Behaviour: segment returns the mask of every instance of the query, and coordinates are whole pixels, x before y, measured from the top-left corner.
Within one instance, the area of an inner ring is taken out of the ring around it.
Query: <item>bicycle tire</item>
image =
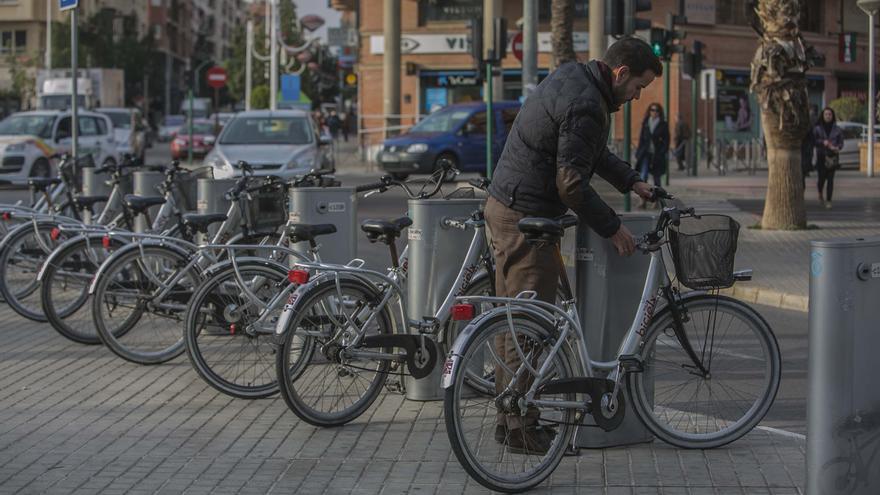
[[[59,247],[62,251],[53,254],[52,263],[46,263],[40,288],[43,311],[52,327],[62,336],[75,342],[88,345],[99,345],[103,343],[97,333],[91,313],[92,308],[88,301],[89,295],[88,291],[93,277],[100,265],[109,256],[110,251],[102,245],[102,239],[82,237],[75,242]],[[70,295],[76,298],[66,306],[62,306],[62,295],[68,294],[70,286],[74,287]],[[112,248],[118,248],[125,243],[111,236]]]
[[[509,432],[502,442],[495,438],[491,430],[498,427],[495,420],[485,418],[497,414],[496,395],[494,389],[492,395],[474,394],[474,389],[466,383],[467,373],[457,372],[451,386],[446,388],[444,398],[444,412],[447,434],[453,451],[462,466],[475,481],[492,490],[509,493],[516,493],[528,490],[543,482],[558,466],[562,459],[574,433],[575,412],[570,409],[564,409],[559,414],[558,430],[547,451],[539,460],[536,467],[525,473],[499,473],[504,466],[514,467],[516,456],[522,456],[523,452],[514,452],[506,444],[510,441]],[[494,352],[481,349],[485,344],[495,349],[497,337],[506,335],[509,330],[506,313],[492,316],[482,321],[460,346],[461,352],[458,370],[468,369],[474,365],[469,361],[476,360],[483,366],[487,355]],[[557,332],[545,322],[514,310],[514,318],[518,335],[546,345]],[[574,377],[573,365],[576,361],[569,346],[562,346],[554,364],[555,378],[564,379]],[[477,443],[473,446],[464,436],[473,434]],[[563,399],[572,401],[576,399],[576,394],[566,393]],[[547,361],[539,361],[535,366],[539,368]],[[528,458],[536,456],[525,454]],[[499,469],[491,468],[497,464]],[[491,429],[483,432],[484,427]]]
[[[695,352],[702,355],[702,361],[709,365],[710,375],[701,378],[692,367],[672,329],[673,317],[669,307],[660,312],[644,334],[640,353],[645,364],[645,373],[631,373],[627,375],[627,387],[636,413],[648,429],[657,437],[670,444],[681,448],[698,449],[716,448],[734,441],[751,431],[763,418],[774,402],[781,378],[781,357],[777,341],[769,325],[756,311],[744,303],[725,296],[707,294],[686,298],[679,303],[689,317],[684,326]],[[763,366],[765,375],[753,402],[737,407],[745,414],[734,420],[726,419],[734,414],[725,414],[719,404],[700,406],[703,402],[700,393],[704,385],[711,396],[712,386],[727,394],[726,402],[737,403],[736,394],[744,397],[742,388],[720,382],[729,376],[740,381],[748,374],[746,365],[759,359],[751,347],[756,344],[768,361]],[[736,318],[748,324],[748,328],[754,335],[755,339],[739,338],[734,350],[716,350],[727,337]],[[675,386],[675,376],[682,373],[687,375],[686,380],[666,404],[657,393]],[[724,332],[716,343],[719,309],[730,317]],[[692,395],[680,395],[695,380],[699,380]],[[708,324],[701,341],[697,324],[703,321]],[[729,363],[734,371],[726,373],[716,365]],[[663,374],[653,376],[653,384],[644,379],[657,371],[662,370]],[[710,432],[710,421],[717,428],[720,424],[726,425]],[[693,427],[694,431],[682,431],[681,425]],[[709,346],[708,361],[704,350]],[[659,351],[657,342],[662,340],[662,347]],[[670,424],[674,418],[678,420],[675,426]],[[689,414],[693,416],[686,421],[682,420]],[[698,431],[702,424],[705,432]]]
[[[96,330],[102,342],[119,357],[138,364],[159,364],[180,356],[185,351],[182,325],[184,313],[193,291],[201,278],[201,271],[196,265],[177,283],[163,300],[155,301],[149,293],[156,290],[156,282],[164,284],[173,279],[177,269],[185,268],[189,260],[187,255],[174,248],[162,245],[148,245],[128,252],[104,265],[101,277],[96,281],[92,301],[92,315]],[[108,319],[117,308],[132,310],[125,318],[111,328]],[[155,274],[161,271],[169,272],[167,277],[161,278]],[[154,318],[166,324],[150,324]]]
[[[347,389],[340,379],[352,376],[357,378],[366,364],[356,369],[349,363],[334,362],[322,352],[330,353],[332,347],[317,336],[310,336],[314,343],[308,361],[297,355],[294,361],[289,356],[301,324],[314,325],[313,319],[322,320],[323,311],[315,309],[324,296],[337,290],[336,277],[331,277],[312,286],[298,296],[295,309],[296,313],[289,319],[276,360],[276,370],[281,394],[290,409],[301,419],[315,426],[329,427],[343,425],[357,418],[371,406],[379,395],[386,380],[390,365],[389,360],[375,360],[376,366],[372,376],[360,397],[340,412],[329,412],[318,410],[316,404],[318,400],[323,407],[325,396],[335,392],[341,394]],[[381,296],[374,287],[361,280],[350,278],[339,279],[340,288],[355,297],[352,301],[360,302],[378,300]],[[378,326],[376,334],[393,334],[392,319],[387,305],[381,312],[376,313]],[[336,383],[328,385],[325,378],[336,378]],[[294,366],[297,362],[305,364],[301,370]],[[308,387],[320,379],[315,389]],[[334,317],[324,317],[332,323]],[[338,354],[332,352],[333,360]],[[383,351],[390,352],[390,348]]]
[[[0,295],[10,308],[22,317],[41,323],[47,321],[40,302],[39,283],[36,277],[42,265],[51,252],[46,252],[35,238],[39,235],[50,248],[59,246],[65,239],[63,234],[54,240],[51,237],[51,231],[59,224],[52,222],[42,222],[35,227],[31,224],[21,226],[7,236],[0,256]]]
[[[250,336],[244,333],[245,327],[259,316],[250,313],[248,303],[240,304],[241,296],[235,293],[228,293],[229,289],[237,290],[237,284],[234,279],[236,269],[231,262],[211,274],[197,289],[188,306],[185,323],[185,349],[192,365],[201,378],[218,391],[236,398],[251,399],[265,398],[278,393],[277,376],[275,372],[275,334]],[[275,266],[253,261],[238,264],[238,273],[244,281],[256,277],[263,277],[266,282],[259,288],[249,287],[250,291],[259,292],[260,288],[267,288],[274,292],[287,278],[287,271]],[[262,365],[262,370],[249,373],[239,365],[250,355],[256,367]],[[260,381],[267,370],[271,378],[269,382]],[[238,346],[238,355],[231,352]],[[262,302],[268,302],[273,293]]]

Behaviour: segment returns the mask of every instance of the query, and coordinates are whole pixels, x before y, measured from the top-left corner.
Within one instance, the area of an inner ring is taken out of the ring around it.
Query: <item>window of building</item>
[[[578,20],[584,20],[588,19],[588,6],[589,0],[574,0],[574,18]],[[538,9],[539,21],[551,21],[551,10],[552,0],[539,0]]]
[[[11,52],[13,47],[12,42],[12,32],[8,31],[0,32],[0,53],[6,54]]]
[[[442,21],[459,21],[473,19],[478,17],[482,14],[483,6],[482,0],[421,0],[419,7],[420,24],[424,25],[429,22]]]
[[[15,40],[15,53],[23,53],[26,51],[27,43],[27,31],[21,30],[16,31],[14,36]]]
[[[753,14],[749,10],[748,2],[745,0],[716,0],[716,18],[718,24],[723,24],[743,26],[749,26],[749,20]],[[801,16],[799,20],[799,26],[802,31],[809,32],[819,32],[821,28],[822,0],[801,0]]]

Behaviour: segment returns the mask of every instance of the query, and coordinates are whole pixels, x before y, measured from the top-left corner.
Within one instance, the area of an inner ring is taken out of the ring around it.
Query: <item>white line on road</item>
[[[796,439],[804,441],[806,440],[806,436],[802,434],[797,433],[771,427],[758,425],[756,428],[757,429],[782,436]]]

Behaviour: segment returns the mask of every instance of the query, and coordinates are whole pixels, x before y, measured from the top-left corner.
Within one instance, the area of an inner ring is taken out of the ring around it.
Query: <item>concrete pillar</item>
[[[606,38],[604,28],[605,13],[604,0],[589,0],[589,53],[590,59],[601,59],[606,49]]]
[[[524,0],[523,5],[523,40],[522,95],[527,97],[530,92],[530,88],[534,88],[538,83],[538,76],[537,72],[538,60],[538,43],[537,39],[538,29],[538,0]]]

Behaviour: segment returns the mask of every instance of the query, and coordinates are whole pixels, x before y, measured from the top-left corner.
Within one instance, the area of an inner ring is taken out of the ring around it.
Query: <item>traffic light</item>
[[[669,60],[673,53],[680,53],[682,46],[676,42],[686,38],[686,31],[682,30],[676,30],[676,25],[686,24],[688,19],[684,16],[667,13],[665,35],[665,47],[663,51],[664,56],[664,60]]]
[[[652,27],[650,31],[650,44],[654,55],[663,60],[668,58],[667,49],[668,45],[667,40],[668,33],[665,29]]]
[[[642,19],[635,16],[640,12],[648,11],[652,9],[651,0],[624,0],[624,30],[626,35],[631,35],[640,30],[651,29],[651,21],[648,19]]]
[[[494,45],[493,50],[496,62],[503,60],[506,56],[507,44],[507,19],[502,17],[496,17],[494,20],[494,28],[493,39]]]
[[[703,68],[703,55],[702,51],[705,45],[701,41],[695,40],[693,46],[693,53],[686,50],[682,53],[683,64],[682,71],[686,74],[693,78],[698,77]]]
[[[606,35],[616,36],[620,36],[624,35],[623,13],[624,9],[623,0],[605,0],[605,31]]]
[[[477,68],[481,68],[483,64],[483,21],[481,16],[470,20],[470,47],[471,55]]]

